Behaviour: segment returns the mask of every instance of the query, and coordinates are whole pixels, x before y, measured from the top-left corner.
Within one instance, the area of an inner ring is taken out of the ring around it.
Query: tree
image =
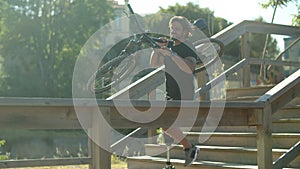
[[[214,12],[210,10],[207,8],[200,8],[200,6],[190,2],[183,6],[176,3],[175,6],[170,6],[166,9],[160,8],[159,14],[160,13],[167,13],[171,15],[179,15],[184,16],[190,20],[192,22],[200,18],[204,19],[208,25],[208,29],[203,32],[208,36],[210,36],[218,32],[231,24],[226,20],[224,18],[216,17],[214,16]]]
[[[249,36],[249,43],[251,51],[250,52],[250,57],[259,58],[261,58],[263,50],[265,45],[264,44],[266,40],[266,36],[268,35],[263,34],[251,33]],[[267,44],[266,48],[267,46],[266,56],[264,57],[271,59],[269,58],[274,58],[279,52],[277,45],[278,44],[276,39],[271,37],[272,38],[268,38],[266,44]],[[254,73],[259,74],[259,69],[260,69],[258,65],[252,65],[251,67],[251,71]],[[263,18],[261,17],[257,19],[256,20],[256,21],[263,22]]]
[[[296,14],[294,14],[294,16],[291,22],[291,24],[295,26],[299,26],[300,24],[300,7],[298,3],[298,0],[270,0],[266,2],[261,4],[262,7],[265,8],[272,7],[276,9],[277,5],[283,7],[281,6],[285,6],[289,3],[294,3],[298,8],[298,13]]]
[[[8,0],[10,1],[0,0],[1,7],[0,29],[0,44],[2,63],[2,67],[1,96],[36,96],[59,97],[71,97],[73,67],[77,56],[81,48],[90,36],[113,16],[111,5],[104,0],[80,0],[76,1],[72,0]]]

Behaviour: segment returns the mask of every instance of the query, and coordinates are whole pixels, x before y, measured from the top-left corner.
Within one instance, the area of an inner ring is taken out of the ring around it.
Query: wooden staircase
[[[190,132],[186,132],[188,139],[193,143],[200,147],[200,152],[195,162],[190,167],[183,167],[184,160],[184,153],[181,145],[172,145],[172,148],[170,152],[172,164],[178,169],[202,168],[205,169],[226,169],[230,168],[237,169],[244,169],[257,168],[257,141],[256,126],[220,126],[212,133],[199,132],[201,128],[193,128]],[[273,161],[275,161],[300,141],[300,97],[297,97],[288,104],[273,115],[272,130],[272,140],[273,144],[272,155]],[[146,154],[143,156],[130,157],[127,159],[128,169],[147,169],[162,168],[165,166],[166,158],[166,153],[158,153],[166,150],[166,145],[152,144],[145,144]],[[231,89],[227,91],[227,100],[232,101],[240,101],[241,103],[245,101],[254,101],[274,86],[265,86],[263,87],[257,87],[238,89]],[[286,167],[293,168],[300,168],[300,155]],[[200,136],[204,136],[206,135],[210,136],[208,140],[200,144],[198,140]]]
[[[176,112],[179,108],[188,109],[191,105],[198,106],[198,115],[196,119],[195,126],[197,126],[187,133],[187,137],[201,149],[196,161],[190,167],[183,167],[183,153],[181,145],[174,145],[171,151],[171,162],[178,169],[204,168],[211,169],[248,169],[252,168],[267,169],[280,169],[285,167],[294,168],[300,168],[300,159],[299,155],[300,145],[300,79],[300,71],[284,80],[284,83],[275,86],[268,86],[250,87],[250,65],[262,65],[292,66],[299,68],[300,62],[287,62],[280,60],[281,57],[287,49],[278,55],[275,60],[254,58],[250,57],[249,33],[272,34],[276,34],[285,35],[293,37],[299,37],[299,27],[294,27],[250,21],[245,21],[230,26],[213,36],[223,42],[225,46],[231,43],[236,39],[240,39],[241,45],[241,60],[204,85],[197,89],[196,93],[200,95],[204,94],[221,81],[234,73],[241,72],[241,83],[244,88],[238,89],[231,89],[226,92],[227,97],[225,108],[219,125],[213,133],[201,132],[201,128],[205,123],[205,118],[208,114],[209,107],[212,101],[201,101],[200,106],[195,103],[189,103],[178,106],[178,103],[171,101],[167,102],[168,106],[160,117],[152,122],[144,124],[129,122],[123,118],[112,108],[110,112],[111,122],[115,128],[126,128],[130,127],[151,128],[159,126],[164,127],[169,127],[176,117]],[[127,159],[128,169],[151,169],[164,168],[166,159],[165,153],[156,153],[167,149],[164,145],[152,144],[145,144],[145,155],[130,157]],[[126,99],[128,94],[133,100],[140,98],[159,85],[163,74],[163,66],[122,90],[116,93],[108,99]],[[184,122],[195,120],[188,116],[190,112],[185,112],[187,117],[182,121],[180,128],[190,124]],[[198,138],[210,134],[210,138],[204,142],[199,143]],[[143,102],[137,102],[139,109],[146,109]],[[153,107],[161,108],[160,103],[154,103]]]

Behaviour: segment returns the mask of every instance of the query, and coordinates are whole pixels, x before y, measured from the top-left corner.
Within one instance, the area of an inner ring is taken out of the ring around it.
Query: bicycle
[[[87,87],[88,91],[96,93],[101,93],[117,85],[129,75],[134,69],[136,65],[135,57],[128,57],[132,54],[127,50],[135,46],[137,49],[141,49],[142,46],[145,45],[154,49],[160,47],[156,42],[162,42],[162,40],[158,38],[151,36],[149,32],[140,31],[143,33],[137,34],[132,35],[134,36],[129,37],[129,41],[125,47],[118,56],[112,59],[99,67],[99,68],[89,79],[87,83]],[[222,56],[224,51],[224,44],[220,40],[212,38],[205,38],[207,39],[202,39],[195,42],[193,44],[198,47],[198,51],[201,51],[202,55],[210,51],[215,51],[213,58],[209,58],[209,61],[201,66],[200,66],[195,69],[195,73],[198,73],[206,69],[206,67],[212,64],[218,60],[218,58]],[[194,22],[194,26],[200,29],[204,29],[203,20],[199,19]],[[149,73],[154,70],[151,68],[134,76],[139,78]],[[129,3],[128,6],[131,14],[135,14],[134,13]],[[135,17],[135,21],[141,31],[141,28],[136,18]],[[201,63],[200,57],[196,63]],[[173,40],[169,40],[170,42]]]

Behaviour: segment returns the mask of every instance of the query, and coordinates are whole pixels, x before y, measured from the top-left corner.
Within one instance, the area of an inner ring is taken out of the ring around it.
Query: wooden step
[[[191,165],[187,167],[183,167],[184,160],[180,159],[171,159],[171,162],[173,166],[177,169],[199,169],[197,168],[206,169],[257,169],[256,165],[239,164],[231,163],[218,162],[208,161],[202,161],[200,160],[195,162]],[[127,160],[128,165],[128,169],[160,169],[166,166],[166,158],[160,157],[143,156],[139,156],[137,157],[129,157]],[[282,168],[285,169],[298,169],[296,168]]]
[[[300,117],[300,106],[296,106],[298,107],[288,108],[284,108],[273,114],[272,118],[273,122],[275,122],[281,119],[299,119]]]
[[[229,163],[223,163],[208,161],[197,161],[195,162],[191,165],[187,167],[183,167],[184,161],[185,160],[179,159],[171,159],[172,166],[173,165],[174,165],[176,169],[194,169],[198,168],[205,169],[253,169],[258,167],[254,165],[245,165]],[[164,167],[166,162],[166,158],[158,157],[144,156],[140,156],[138,157],[131,157],[127,159],[128,167],[128,169],[159,169]]]
[[[256,165],[257,163],[257,149],[255,148],[240,147],[218,146],[197,146],[200,147],[200,153],[198,154],[197,161],[201,160],[208,161],[212,161],[228,163],[232,163],[247,164]],[[164,145],[151,144],[147,144],[145,148],[146,150],[146,155],[153,156],[162,157],[166,157],[166,146]],[[184,154],[183,149],[181,145],[172,145],[172,150],[171,148],[170,154],[172,158],[180,159],[184,159]],[[289,150],[287,149],[273,149],[273,162],[277,159],[283,154]],[[292,167],[299,167],[300,169],[300,156],[294,160],[290,165]]]
[[[296,117],[297,118],[290,117],[293,115],[291,114],[287,114],[285,115],[289,117],[280,117],[280,114],[277,115],[279,116],[273,116],[272,131],[274,133],[300,133],[300,118]],[[209,127],[207,131],[218,132],[256,132],[256,127],[254,126],[219,126],[215,129],[216,128],[209,129]],[[190,130],[193,131],[201,131],[202,128],[200,127],[194,127]],[[300,114],[300,109],[297,115],[294,116],[299,116],[298,114]]]
[[[216,132],[210,133],[190,132],[183,132],[187,135],[188,141],[189,139],[191,143],[195,144],[199,144],[199,137],[206,138],[208,138],[205,142],[200,144],[210,145],[227,146],[251,147],[255,147],[257,146],[256,139],[256,133],[244,132]],[[300,139],[300,133],[273,133],[273,147],[280,148],[285,148],[287,149],[296,144]]]
[[[299,119],[297,118],[285,118],[287,119],[282,119],[274,121],[272,124],[272,130],[274,134],[274,132],[276,133],[280,132],[282,133],[286,132],[291,133],[300,133],[300,117]]]
[[[229,101],[235,100],[246,101],[256,100],[256,99],[264,94],[273,87],[275,86],[271,85],[269,86],[257,86],[253,87],[237,88],[227,89],[226,92],[226,100],[231,100]]]

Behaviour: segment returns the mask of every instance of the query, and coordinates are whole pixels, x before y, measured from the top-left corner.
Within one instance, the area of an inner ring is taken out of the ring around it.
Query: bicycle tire
[[[194,72],[197,73],[198,73],[204,70],[210,65],[216,62],[219,58],[223,56],[224,52],[224,45],[220,40],[213,38],[210,38],[206,39],[202,39],[193,43],[195,47],[196,46],[199,46],[207,44],[210,49],[206,52],[212,52],[214,54],[213,58],[208,61],[208,62],[201,66],[196,68]],[[211,48],[212,46],[213,48],[213,49]]]
[[[104,64],[90,77],[87,83],[87,89],[89,92],[100,93],[101,93],[111,88],[127,77],[133,70],[134,69],[136,64],[134,59],[132,57],[127,61],[123,62],[126,63],[120,68],[121,72],[113,76],[112,71],[113,71],[118,67],[119,67],[123,60],[124,60],[129,56],[127,55],[121,55]]]

